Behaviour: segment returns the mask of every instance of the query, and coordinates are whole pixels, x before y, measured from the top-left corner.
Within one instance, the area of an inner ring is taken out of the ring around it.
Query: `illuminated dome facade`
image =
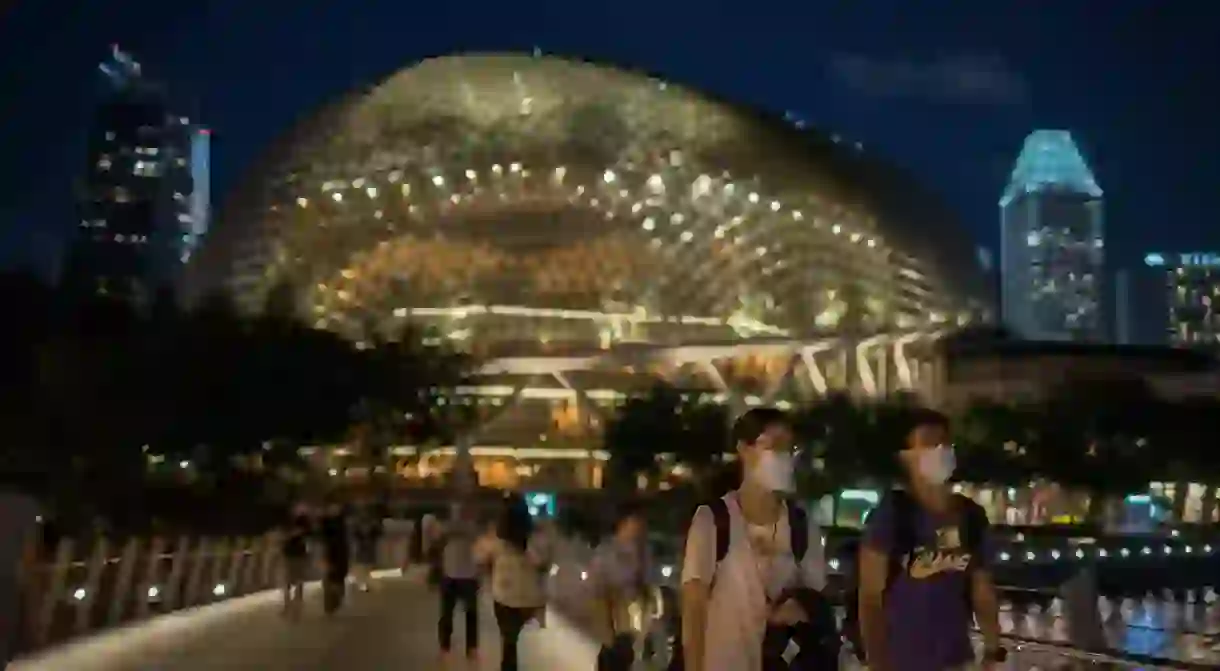
[[[894,171],[872,163],[856,148],[640,73],[563,59],[521,55],[470,55],[433,59],[401,71],[371,90],[350,96],[300,125],[271,151],[231,201],[195,269],[195,288],[223,283],[247,306],[259,306],[276,287],[290,287],[313,323],[359,338],[370,325],[389,328],[400,320],[422,321],[486,354],[553,352],[639,341],[661,344],[773,336],[803,338],[849,333],[868,334],[935,328],[979,315],[988,305],[972,247],[942,208]]]

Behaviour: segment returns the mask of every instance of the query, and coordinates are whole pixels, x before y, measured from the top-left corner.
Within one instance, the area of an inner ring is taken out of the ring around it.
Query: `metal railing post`
[[[241,569],[246,561],[248,561],[247,554],[250,550],[250,544],[247,538],[239,537],[233,541],[231,562],[225,579],[226,589],[226,596],[234,596],[240,594],[240,586],[238,583]]]
[[[205,574],[206,565],[211,553],[212,541],[208,538],[201,538],[192,556],[192,564],[185,594],[185,599],[180,602],[179,607],[184,607],[194,605],[200,602],[200,594]]]
[[[136,617],[143,619],[149,615],[151,603],[153,596],[152,591],[155,587],[159,596],[163,599],[168,597],[168,589],[156,586],[160,576],[161,559],[165,549],[165,539],[161,536],[155,536],[151,541],[142,577],[137,587],[136,598]]]
[[[101,579],[102,573],[108,562],[108,551],[109,543],[106,538],[98,536],[96,540],[87,567],[87,575],[82,594],[76,601],[76,611],[75,632],[84,633],[90,628],[94,605]]]
[[[130,592],[141,541],[132,537],[125,545],[119,560],[118,572],[110,599],[110,607],[107,620],[109,624],[113,625],[119,623],[127,609],[127,603],[131,596]]]
[[[47,589],[44,595],[44,600],[40,605],[35,633],[35,644],[44,645],[48,640],[61,602],[65,595],[65,586],[68,572],[74,559],[75,542],[71,539],[62,539],[58,545],[48,581]]]
[[[280,541],[279,533],[273,532],[268,534],[266,544],[267,550],[264,554],[261,567],[261,585],[267,588],[271,588],[280,585],[279,567],[282,562],[279,561],[280,555],[279,551]]]
[[[166,581],[165,588],[165,598],[163,602],[166,609],[171,611],[181,607],[187,596],[188,586],[184,584],[185,573],[191,550],[191,537],[183,535],[179,538],[175,546],[169,576]]]
[[[263,554],[266,550],[265,538],[260,536],[249,539],[249,554],[245,562],[240,578],[240,592],[247,593],[257,591],[262,587],[257,583],[258,577],[258,570],[261,565]]]
[[[230,549],[233,542],[229,539],[221,539],[214,547],[211,553],[212,562],[208,578],[209,582],[204,587],[205,591],[200,594],[205,601],[212,596],[227,596],[227,589],[219,595],[215,593],[216,586],[221,585],[225,574],[224,570],[226,561],[231,558]]]

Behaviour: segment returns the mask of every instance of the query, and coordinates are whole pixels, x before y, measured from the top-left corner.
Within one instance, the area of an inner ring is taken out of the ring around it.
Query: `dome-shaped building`
[[[553,350],[628,341],[666,344],[770,335],[802,338],[846,331],[863,334],[913,329],[956,321],[985,307],[971,245],[949,215],[898,175],[833,140],[643,74],[557,58],[516,55],[472,55],[433,59],[403,70],[369,91],[350,96],[297,127],[263,160],[226,210],[198,269],[205,278],[226,282],[246,305],[258,306],[272,286],[291,285],[312,322],[357,336],[369,323],[425,320],[489,353],[526,353],[542,342]]]
[[[294,128],[258,163],[222,212],[216,229],[190,273],[194,294],[224,285],[251,309],[261,305],[273,288],[290,287],[308,321],[359,339],[370,326],[392,330],[402,320],[426,323],[490,362],[487,374],[505,376],[607,368],[607,353],[628,352],[635,371],[641,351],[713,360],[733,346],[810,365],[825,341],[892,342],[910,333],[931,333],[987,316],[988,292],[969,239],[946,209],[903,174],[871,159],[854,145],[641,73],[558,58],[523,55],[463,55],[431,59],[403,70],[370,90],[349,95]],[[856,364],[837,360],[843,381]],[[560,381],[567,394],[573,382],[569,375]]]

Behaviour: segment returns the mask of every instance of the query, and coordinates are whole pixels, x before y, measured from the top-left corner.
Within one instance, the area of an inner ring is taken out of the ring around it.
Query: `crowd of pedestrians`
[[[538,526],[523,499],[513,496],[507,498],[493,517],[481,521],[473,506],[457,505],[447,525],[433,519],[422,521],[424,554],[432,561],[431,575],[440,595],[441,604],[438,625],[438,641],[443,663],[447,665],[453,660],[452,648],[457,610],[463,611],[465,656],[472,662],[477,661],[480,641],[479,612],[481,585],[487,581],[500,642],[502,671],[516,671],[519,667],[518,645],[522,632],[531,621],[545,627],[546,577],[552,563],[552,544],[548,528]]]
[[[686,534],[681,575],[681,635],[670,665],[671,671],[818,671],[840,667],[843,638],[851,642],[859,662],[879,671],[946,671],[993,667],[1005,658],[999,643],[998,603],[986,562],[987,520],[980,507],[952,491],[949,481],[956,466],[945,417],[935,412],[911,410],[902,444],[893,446],[903,476],[868,519],[848,588],[848,618],[841,626],[826,592],[827,568],[822,531],[803,507],[793,502],[795,438],[786,414],[776,409],[753,409],[737,420],[731,433],[743,474],[738,488],[696,509]],[[465,611],[467,657],[477,658],[480,578],[488,579],[502,651],[501,671],[516,671],[518,640],[527,622],[545,623],[545,574],[553,558],[522,499],[510,498],[491,527],[481,527],[473,510],[459,505],[447,526],[434,519],[423,524],[436,558],[435,580],[442,600],[438,634],[442,655],[450,656],[457,610]],[[629,671],[637,661],[636,641],[655,587],[644,510],[630,505],[618,509],[611,532],[597,547],[587,571],[591,632],[600,645],[595,671]],[[982,659],[977,659],[969,636],[976,621],[985,639]]]
[[[949,484],[957,465],[946,417],[933,411],[912,409],[893,455],[900,468],[898,483],[869,515],[847,578],[846,618],[840,623],[826,595],[827,567],[823,532],[803,507],[793,501],[795,441],[789,418],[777,409],[753,408],[738,419],[730,432],[742,473],[739,486],[696,509],[686,531],[680,578],[680,637],[669,665],[670,671],[816,671],[839,668],[844,640],[869,671],[958,671],[995,668],[1007,658],[1000,642],[998,598],[989,565],[989,524],[984,510]],[[463,652],[470,668],[479,668],[481,595],[489,594],[501,652],[500,671],[518,671],[518,643],[527,624],[546,627],[547,577],[556,558],[554,529],[538,522],[522,497],[511,495],[487,515],[468,501],[455,505],[446,520],[427,514],[418,523],[412,555],[429,565],[429,581],[439,595],[438,644],[444,667],[452,663],[457,613],[462,612]],[[300,620],[304,610],[303,587],[316,560],[321,562],[324,613],[332,615],[343,607],[350,573],[359,589],[367,592],[386,526],[379,511],[368,505],[351,509],[332,501],[320,509],[295,508],[282,529],[283,613],[290,620]],[[630,671],[636,662],[635,642],[655,587],[645,511],[629,504],[618,509],[611,531],[595,550],[587,571],[591,633],[600,645],[595,671]],[[15,609],[36,545],[36,508],[24,498],[0,492],[0,507],[6,511],[9,573],[0,577],[0,619],[18,620]],[[1067,586],[1081,604],[1095,603],[1096,586],[1083,577]],[[1105,644],[1091,610],[1074,618],[1100,649]],[[12,626],[0,642],[0,669],[11,654]],[[971,634],[976,625],[983,639],[982,654],[976,654]]]
[[[382,518],[370,505],[361,506],[353,511],[338,503],[328,503],[320,512],[303,505],[296,508],[282,530],[281,552],[283,563],[283,615],[290,620],[300,620],[304,610],[304,587],[316,559],[321,562],[324,613],[333,614],[341,608],[346,598],[348,578],[353,566],[352,558],[355,553],[357,585],[363,590],[369,589],[371,569],[376,562],[376,552],[382,533]]]

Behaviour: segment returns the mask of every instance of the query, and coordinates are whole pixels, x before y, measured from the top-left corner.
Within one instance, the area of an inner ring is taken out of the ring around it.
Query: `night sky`
[[[304,113],[351,88],[366,86],[421,58],[463,51],[531,50],[621,63],[769,110],[791,112],[917,173],[960,212],[970,234],[994,249],[998,235],[997,201],[1025,134],[1037,127],[1072,129],[1106,193],[1110,255],[1128,263],[1147,249],[1220,248],[1220,217],[1213,206],[1220,186],[1220,3],[1195,0],[872,0],[636,1],[597,3],[485,0],[384,1],[164,0],[0,0],[0,55],[0,264],[51,268],[73,223],[72,184],[84,167],[84,140],[92,109],[103,89],[96,66],[117,42],[142,62],[146,74],[167,84],[182,112],[213,127],[213,200],[219,200],[260,150]]]

